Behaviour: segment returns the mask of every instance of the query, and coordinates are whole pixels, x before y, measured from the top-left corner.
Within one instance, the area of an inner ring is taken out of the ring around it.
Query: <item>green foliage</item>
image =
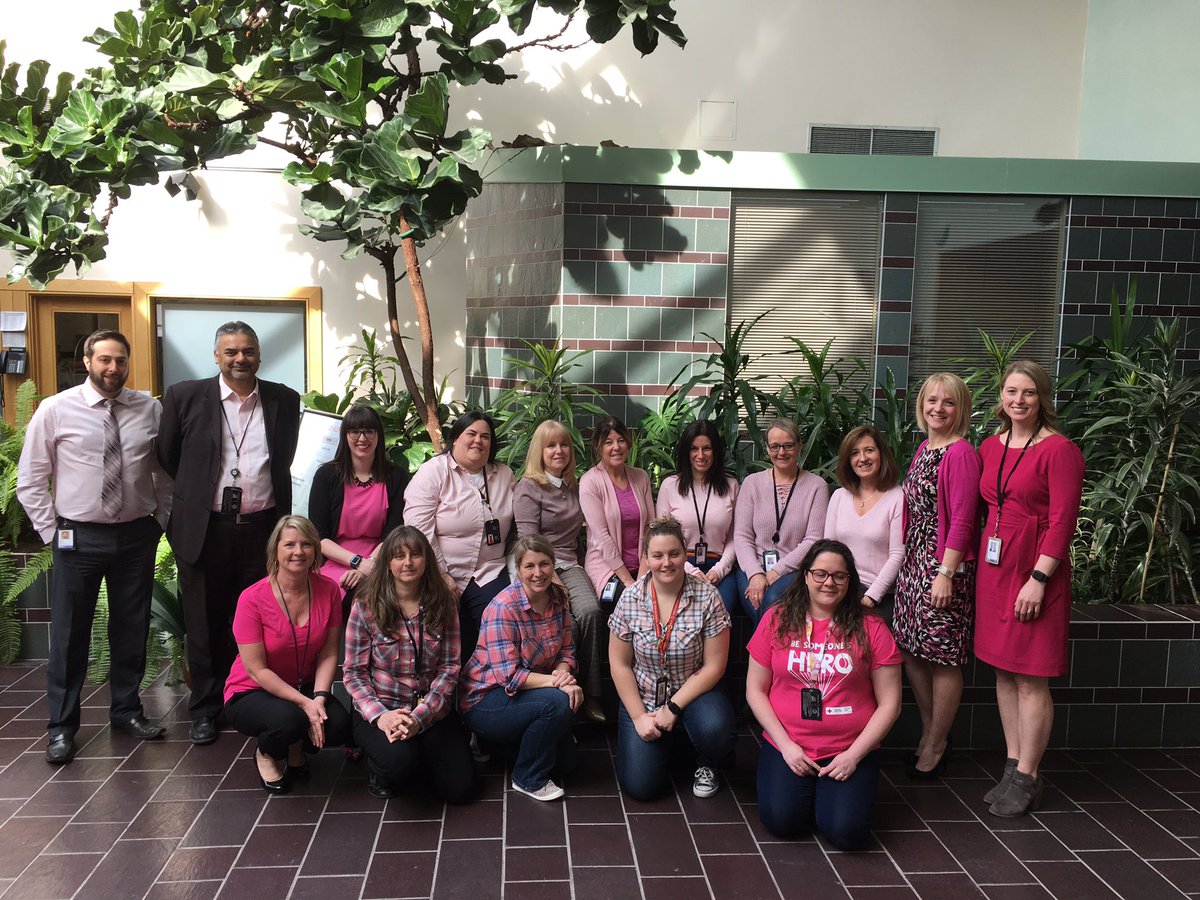
[[[972,401],[971,423],[968,437],[976,447],[983,439],[994,432],[996,424],[995,414],[999,396],[1001,376],[1011,362],[1022,358],[1021,350],[1035,333],[1031,332],[1020,335],[1014,334],[1005,340],[998,340],[982,330],[977,329],[984,347],[985,364],[972,364],[962,376],[971,393]],[[955,358],[948,361],[952,366],[972,363],[971,358]]]
[[[5,599],[0,602],[0,665],[7,665],[15,661],[19,654],[21,639],[21,625],[16,615],[15,600],[10,603],[7,598],[16,575],[16,570],[11,552],[5,550],[0,552],[0,590],[4,591]]]
[[[183,681],[186,668],[186,626],[174,554],[164,534],[160,540],[156,553],[154,580],[152,587],[149,642],[143,687],[148,686],[165,667],[167,672],[165,684],[174,685]]]
[[[15,427],[0,420],[0,547],[12,548],[17,544],[23,529],[27,527],[28,519],[16,496],[17,471],[20,454],[24,443],[26,427],[32,414],[34,401],[36,397],[36,386],[31,378],[20,384],[16,394],[16,406]]]
[[[529,358],[505,357],[503,362],[521,383],[502,390],[491,409],[497,423],[497,432],[503,443],[498,452],[498,459],[510,466],[519,478],[523,468],[533,432],[541,422],[552,419],[558,420],[566,427],[574,445],[577,464],[586,464],[590,454],[575,418],[579,415],[601,418],[605,411],[596,401],[602,396],[593,388],[570,381],[568,376],[571,371],[580,367],[579,359],[591,351],[570,354],[556,342],[552,345],[522,341],[529,352]]]
[[[100,585],[92,624],[89,660],[86,676],[87,683],[100,684],[107,679],[111,666],[111,651],[108,634],[109,622],[109,611],[107,589],[107,580],[103,579]]]
[[[902,472],[906,472],[920,440],[920,433],[916,430],[913,419],[909,412],[910,399],[915,400],[916,390],[909,390],[902,396],[901,385],[897,384],[893,370],[889,367],[885,371],[880,389],[883,395],[882,401],[876,405],[875,423],[883,432]]]
[[[695,417],[695,403],[680,393],[674,393],[666,397],[659,410],[647,411],[634,430],[634,444],[630,451],[629,464],[644,469],[649,473],[652,484],[661,484],[664,478],[675,472],[675,450],[684,429]]]

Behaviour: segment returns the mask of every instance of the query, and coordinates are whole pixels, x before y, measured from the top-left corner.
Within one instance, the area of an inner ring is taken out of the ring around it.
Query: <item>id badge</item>
[[[822,720],[822,693],[820,689],[813,687],[801,688],[801,712],[803,720]]]
[[[75,533],[73,528],[61,528],[56,531],[57,539],[57,549],[62,550],[75,550]]]
[[[487,546],[495,546],[501,542],[500,524],[498,519],[493,518],[488,520],[484,524],[484,529],[485,539]]]
[[[763,552],[762,557],[764,570],[768,572],[772,570],[779,562],[780,556],[778,550],[768,550]]]
[[[1002,540],[997,536],[993,536],[988,538],[985,555],[985,561],[990,564],[997,565],[1000,563],[1001,549]]]
[[[607,602],[614,602],[618,593],[618,588],[621,584],[620,580],[617,576],[613,576],[604,586],[601,593],[600,599]]]
[[[666,675],[662,675],[657,680],[655,686],[655,707],[658,708],[665,705],[670,695],[669,686],[669,681]]]
[[[224,514],[240,514],[243,489],[236,486],[227,486],[222,490],[221,511]]]
[[[708,546],[706,542],[702,541],[698,541],[695,547],[694,553],[695,563],[698,566],[702,566],[705,561],[706,561],[708,553]]]

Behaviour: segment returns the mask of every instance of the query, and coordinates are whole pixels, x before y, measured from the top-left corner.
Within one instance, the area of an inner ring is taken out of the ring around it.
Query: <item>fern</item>
[[[109,615],[106,580],[102,580],[99,591],[92,626],[90,660],[86,677],[88,683],[99,684],[107,679],[111,666],[111,651],[108,637]]]

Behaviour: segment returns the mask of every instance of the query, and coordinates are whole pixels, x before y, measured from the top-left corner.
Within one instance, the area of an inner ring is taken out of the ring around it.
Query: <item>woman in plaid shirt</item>
[[[680,722],[699,756],[692,792],[701,799],[714,795],[720,787],[715,766],[732,753],[734,744],[734,713],[727,695],[716,688],[725,670],[729,646],[730,618],[714,585],[685,571],[687,553],[682,527],[675,518],[664,517],[649,522],[642,547],[649,572],[623,593],[608,623],[611,632],[609,654],[612,677],[622,703],[618,711],[617,775],[622,789],[634,799],[650,800],[669,789],[669,735]]]
[[[553,581],[555,570],[554,549],[542,535],[529,534],[517,539],[514,549],[518,582],[502,590],[483,612],[479,642],[463,670],[460,705],[468,726],[491,743],[518,745],[511,787],[539,801],[560,799],[564,792],[551,776],[568,772],[575,762],[575,746],[569,729],[583,701],[583,692],[573,674],[575,663],[569,603],[565,590]]]
[[[395,796],[400,780],[416,773],[429,778],[437,795],[450,802],[465,802],[474,791],[475,773],[465,733],[453,711],[453,696],[460,669],[460,637],[456,600],[440,574],[432,547],[422,532],[411,526],[401,526],[388,533],[379,550],[380,564],[371,573],[354,604],[347,625],[343,682],[354,704],[353,733],[368,759],[368,792],[381,800]]]

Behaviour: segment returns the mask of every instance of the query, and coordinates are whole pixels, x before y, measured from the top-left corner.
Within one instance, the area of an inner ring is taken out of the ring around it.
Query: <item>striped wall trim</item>
[[[656,205],[630,204],[590,203],[578,203],[568,202],[563,205],[565,214],[669,218],[722,219],[729,219],[729,209],[725,207]]]
[[[728,254],[721,252],[710,252],[643,250],[606,250],[565,248],[562,252],[563,260],[631,262],[711,264],[728,264]]]
[[[566,350],[579,351],[682,352],[700,354],[720,353],[721,348],[716,342],[702,341],[642,340],[621,339],[617,340],[564,338],[557,342]],[[508,349],[525,349],[525,341],[513,338],[468,335],[467,342],[470,347]],[[529,342],[549,347],[556,345],[554,340],[542,339]]]

